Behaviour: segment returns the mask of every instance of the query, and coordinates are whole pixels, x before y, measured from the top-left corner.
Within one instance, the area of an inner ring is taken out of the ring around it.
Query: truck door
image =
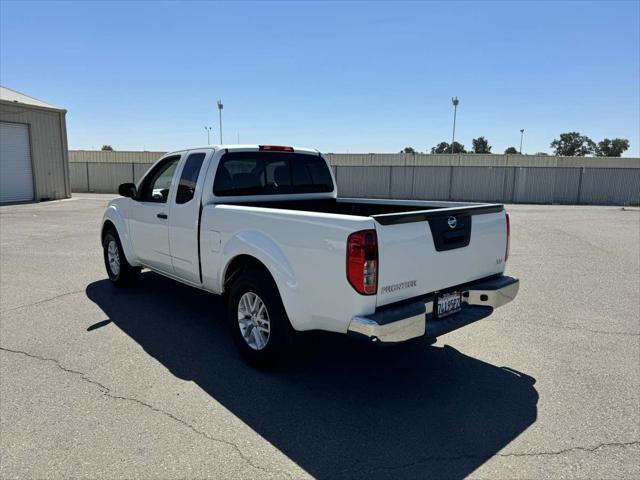
[[[189,151],[179,173],[176,191],[171,197],[171,208],[169,220],[169,240],[172,263],[175,275],[189,282],[201,284],[200,275],[198,232],[200,216],[201,194],[202,186],[205,175],[204,163],[209,150]]]
[[[140,185],[137,198],[132,202],[129,224],[134,250],[141,263],[147,266],[169,274],[174,273],[170,255],[168,227],[169,209],[168,201],[171,195],[174,174],[181,156],[177,155],[162,160],[147,173]]]

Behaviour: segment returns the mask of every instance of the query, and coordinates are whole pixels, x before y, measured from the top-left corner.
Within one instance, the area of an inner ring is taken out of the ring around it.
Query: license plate
[[[437,309],[437,314],[439,318],[445,317],[461,310],[462,305],[460,292],[453,292],[449,293],[446,293],[438,296]]]

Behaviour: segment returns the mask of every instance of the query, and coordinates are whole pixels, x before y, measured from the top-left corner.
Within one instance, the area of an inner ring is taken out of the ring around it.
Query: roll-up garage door
[[[34,199],[33,178],[30,150],[29,130],[27,125],[4,122],[0,122],[0,203],[27,201]]]

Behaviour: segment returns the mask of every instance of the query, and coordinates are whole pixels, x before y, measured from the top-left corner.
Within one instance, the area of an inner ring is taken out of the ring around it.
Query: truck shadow
[[[469,357],[450,347],[405,346],[391,349],[376,349],[339,335],[317,334],[305,336],[293,367],[285,371],[260,372],[246,366],[238,356],[226,329],[223,305],[218,297],[182,285],[150,272],[144,274],[139,285],[129,290],[116,289],[107,279],[93,283],[86,288],[86,295],[106,313],[108,320],[89,326],[87,334],[111,321],[176,376],[195,383],[311,475],[320,478],[464,478],[508,444],[536,420],[538,395],[532,377]]]

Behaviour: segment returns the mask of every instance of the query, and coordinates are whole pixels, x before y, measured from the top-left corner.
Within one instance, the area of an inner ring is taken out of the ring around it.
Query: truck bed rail
[[[428,220],[432,218],[450,215],[475,215],[492,213],[496,213],[504,210],[504,204],[483,204],[479,205],[441,208],[408,212],[393,213],[372,215],[371,217],[379,223],[383,225],[391,225],[418,222]]]

